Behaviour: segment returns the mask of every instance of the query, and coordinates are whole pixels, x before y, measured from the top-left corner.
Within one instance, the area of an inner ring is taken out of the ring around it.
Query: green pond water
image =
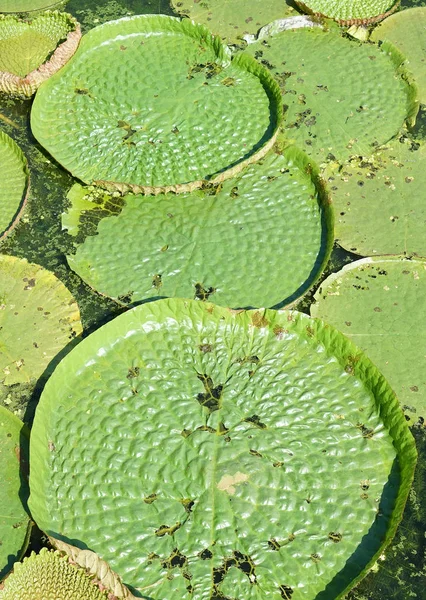
[[[12,233],[0,243],[0,252],[25,258],[50,270],[65,284],[77,300],[81,313],[85,336],[124,310],[114,302],[97,294],[69,269],[65,257],[73,248],[73,240],[61,227],[61,214],[68,205],[66,194],[74,182],[73,178],[49,157],[32,136],[29,125],[29,117],[32,100],[11,99],[0,93],[0,127],[20,145],[27,157],[31,173],[31,186],[27,208],[21,221]],[[412,427],[420,455],[414,483],[401,525],[393,543],[371,573],[348,596],[348,600],[407,600],[411,598],[422,600],[426,597],[426,514],[424,499],[426,495],[426,431],[421,420]],[[167,0],[70,0],[66,5],[66,10],[74,15],[81,24],[83,32],[106,21],[135,14],[174,14]],[[45,381],[43,377],[36,386],[17,385],[10,388],[0,385],[0,397],[3,403],[27,422],[31,423],[39,396]],[[347,263],[358,258],[335,246],[325,275],[337,270]],[[420,111],[414,134],[424,139],[426,133],[426,111]],[[40,532],[34,531],[30,548],[38,549],[43,543]],[[420,0],[402,0],[402,7],[421,6],[426,4]],[[299,310],[308,311],[312,293],[299,304]]]

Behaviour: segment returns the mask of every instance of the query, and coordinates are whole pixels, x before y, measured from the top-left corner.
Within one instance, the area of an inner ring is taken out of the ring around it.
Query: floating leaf
[[[56,12],[46,12],[34,19],[31,23],[21,20],[14,16],[0,16],[0,90],[9,93],[31,96],[42,82],[46,80],[66,63],[77,49],[81,35],[80,26],[70,14]]]
[[[242,54],[231,61],[228,49],[203,26],[171,17],[139,15],[104,24],[90,31],[84,38],[73,60],[40,89],[34,102],[31,119],[33,132],[41,144],[66,168],[84,182],[138,192],[187,191],[200,187],[205,179],[219,181],[232,176],[247,164],[261,158],[271,146],[282,114],[280,92],[270,74],[249,56]]]
[[[333,235],[328,198],[315,184],[315,168],[301,151],[295,148],[288,149],[284,155],[278,147],[259,164],[251,166],[242,174],[218,187],[190,193],[177,197],[173,194],[146,198],[130,195],[123,199],[92,195],[94,202],[88,201],[87,190],[79,186],[71,190],[72,206],[67,220],[73,234],[77,230],[78,214],[82,209],[85,226],[90,225],[90,209],[99,212],[99,201],[103,202],[103,214],[121,214],[104,219],[73,255],[67,257],[70,267],[96,290],[115,299],[136,302],[160,296],[209,299],[218,304],[235,308],[287,304],[303,294],[317,279],[330,253]]]
[[[37,265],[28,263],[26,260],[0,254],[0,381],[6,385],[27,382],[38,378],[48,366],[51,361],[76,335],[80,334],[82,330],[78,308],[75,301],[65,286],[50,272]]]
[[[323,282],[315,297],[316,302],[311,308],[311,314],[322,318],[337,328],[364,350],[383,373],[396,393],[401,403],[408,410],[407,415],[416,420],[418,416],[426,417],[426,355],[425,348],[426,330],[424,316],[424,300],[426,293],[426,260],[405,260],[400,258],[376,257],[357,261],[343,268],[340,272],[333,274]]]
[[[282,600],[285,594],[293,600],[340,597],[364,572],[396,530],[411,483],[415,460],[415,445],[394,394],[371,362],[336,330],[299,312],[231,311],[209,303],[175,299],[146,303],[118,317],[81,342],[58,366],[45,388],[37,410],[31,437],[30,509],[38,525],[52,537],[95,551],[143,597],[158,600],[186,597],[189,589],[194,600],[231,597]]]
[[[375,147],[386,142],[398,133],[407,116],[411,122],[417,111],[418,106],[415,100],[415,90],[403,79],[400,65],[403,59],[386,44],[381,50],[371,44],[364,44],[344,38],[333,32],[324,32],[318,28],[303,29],[282,32],[248,46],[247,51],[269,68],[281,87],[286,108],[285,131],[286,136],[308,152],[320,163],[329,160],[343,161],[353,155],[369,156]]]
[[[295,0],[297,5],[310,13],[334,19],[343,25],[364,24],[364,25],[377,22],[385,18],[395,11],[398,7],[400,1],[394,0],[302,0]]]
[[[4,589],[0,590],[0,600],[46,600],[51,597],[57,600],[108,600],[108,595],[106,591],[102,592],[85,570],[70,563],[67,557],[62,555],[58,552],[51,552],[43,547],[38,555],[33,552],[20,563],[15,563],[13,573],[6,580]]]
[[[15,560],[19,559],[27,547],[30,524],[30,519],[25,508],[29,493],[27,477],[28,473],[28,431],[22,422],[5,408],[0,405],[0,480],[1,484],[0,505],[0,581],[10,571]]]
[[[426,176],[424,168],[426,157],[426,147],[405,138],[395,140],[367,159],[357,158],[343,166],[342,170],[328,179],[335,212],[335,235],[340,245],[349,250],[361,255],[402,254],[415,254],[426,257],[426,238],[425,234],[426,210],[424,199],[424,190],[426,186]]]
[[[29,12],[44,9],[49,8],[58,4],[58,1],[50,0],[0,0],[0,12],[7,13]]]
[[[256,33],[263,26],[275,20],[295,15],[298,13],[283,0],[210,0],[198,2],[191,0],[171,0],[172,7],[182,16],[187,16],[196,22],[204,24],[215,34],[219,35],[228,42],[235,43],[241,42],[244,35]]]
[[[24,208],[27,198],[27,189],[29,181],[29,173],[26,159],[18,145],[7,135],[0,130],[0,161],[2,177],[0,185],[0,239],[6,235],[19,219]]]
[[[412,72],[419,90],[419,95],[421,103],[426,103],[426,8],[413,8],[413,9],[402,11],[392,16],[379,25],[373,32],[371,38],[374,41],[387,40],[391,42],[403,53],[406,58],[406,64],[408,69]]]

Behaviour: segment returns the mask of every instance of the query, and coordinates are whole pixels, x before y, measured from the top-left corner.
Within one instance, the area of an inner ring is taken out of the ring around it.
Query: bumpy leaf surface
[[[192,188],[201,186],[202,180],[217,176],[221,179],[253,160],[265,152],[278,125],[281,114],[279,89],[269,73],[247,55],[241,55],[231,62],[228,50],[202,26],[170,17],[140,15],[107,23],[92,30],[84,37],[78,51],[71,61],[45,84],[36,96],[31,117],[33,133],[44,147],[65,167],[86,183],[98,181],[135,186],[145,187],[144,191],[172,186],[192,183]]]
[[[325,32],[316,28],[285,31],[248,46],[247,51],[270,69],[280,85],[287,110],[284,124],[286,136],[309,153],[320,163],[327,159],[343,161],[353,155],[369,156],[376,146],[385,143],[398,132],[407,116],[416,110],[412,89],[398,73],[393,59],[389,55],[370,44],[364,44],[346,39],[333,32]]]
[[[11,73],[23,77],[42,65],[54,50],[60,41],[66,38],[73,25],[65,13],[52,12],[40,15],[30,23],[11,16],[0,17],[0,71]]]
[[[426,8],[413,8],[413,9],[402,11],[388,18],[373,31],[371,38],[373,41],[388,40],[394,44],[404,55],[407,61],[407,68],[412,72],[419,90],[421,103],[426,103]]]
[[[29,178],[29,174],[26,159],[19,147],[8,135],[0,130],[0,159],[1,171],[0,194],[0,239],[6,234],[20,216],[20,209],[25,201],[26,191]]]
[[[91,580],[84,570],[70,563],[67,557],[61,555],[57,552],[51,552],[43,547],[38,555],[33,552],[20,563],[15,563],[13,574],[7,578],[4,589],[0,591],[0,600],[48,600],[52,599],[59,600],[107,600],[107,593],[101,591]]]
[[[205,24],[211,31],[229,42],[241,42],[242,37],[247,34],[255,34],[263,26],[277,19],[293,16],[298,13],[284,0],[209,0],[201,2],[195,2],[191,0],[172,0],[171,5],[181,16],[187,16],[196,22]]]
[[[5,408],[0,405],[0,480],[1,484],[0,503],[0,581],[10,571],[15,560],[19,559],[26,547],[30,520],[24,505],[28,499],[29,492],[27,479],[28,475],[28,433],[22,422]]]
[[[426,262],[422,260],[405,260],[398,258],[370,258],[355,262],[325,280],[315,296],[316,302],[311,308],[311,314],[322,318],[336,327],[363,349],[383,373],[396,393],[402,405],[407,406],[407,414],[416,421],[419,416],[426,417],[426,329],[424,317],[424,300],[426,292]]]
[[[426,158],[426,147],[408,139],[394,140],[368,159],[357,158],[343,166],[342,170],[328,179],[335,212],[335,235],[340,245],[353,252],[363,255],[400,254],[415,254],[426,257],[426,238],[425,234],[426,210],[424,195],[426,184],[426,175],[424,166]]]
[[[38,525],[48,534],[94,550],[144,598],[159,600],[191,596],[194,600],[241,598],[252,600],[309,600],[340,597],[361,574],[396,528],[411,484],[416,449],[394,394],[372,364],[340,334],[323,323],[296,312],[254,311],[230,311],[209,303],[178,299],[144,303],[97,330],[64,359],[48,382],[38,406],[31,437],[30,509]],[[401,466],[401,486],[398,490],[398,475]]]
[[[356,21],[363,22],[372,22],[377,17],[383,18],[392,8],[396,9],[398,2],[394,0],[296,0],[296,3],[311,11],[339,21],[348,22]]]
[[[37,265],[28,263],[26,260],[0,254],[0,381],[8,385],[25,382],[38,378],[57,354],[77,335],[82,331],[78,308],[75,301],[65,286],[50,272]]]
[[[283,155],[278,147],[259,165],[252,165],[244,173],[216,188],[176,196],[172,194],[156,197],[127,196],[121,214],[104,219],[99,225],[97,235],[87,238],[74,255],[67,257],[71,268],[96,290],[111,297],[136,302],[160,296],[171,297],[208,298],[218,304],[237,308],[287,304],[301,295],[315,281],[329,256],[333,235],[328,199],[315,186],[311,166],[306,155],[292,147]],[[75,232],[75,210],[80,204],[85,212],[91,205],[84,196],[88,191],[80,187],[71,191],[74,205],[69,221]],[[110,202],[104,200],[105,211],[113,209],[118,199],[110,198]],[[95,196],[91,209],[98,209]]]

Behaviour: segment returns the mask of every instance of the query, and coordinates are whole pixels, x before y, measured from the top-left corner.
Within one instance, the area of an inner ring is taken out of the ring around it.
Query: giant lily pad
[[[80,26],[71,15],[55,11],[42,14],[29,23],[14,16],[0,16],[0,91],[31,96],[41,84],[66,63],[76,50],[81,36]]]
[[[426,104],[426,8],[414,8],[408,10],[402,11],[385,20],[382,24],[373,31],[371,38],[373,41],[386,40],[390,41],[403,53],[407,60],[407,67],[413,74],[419,90],[420,100]]]
[[[365,24],[373,23],[381,20],[388,16],[398,8],[399,0],[295,0],[297,5],[311,13],[322,16],[335,19],[342,25]]]
[[[277,19],[297,15],[295,9],[283,0],[211,0],[200,2],[194,2],[194,0],[171,0],[172,7],[181,15],[189,17],[198,23],[203,23],[213,32],[229,42],[241,42],[242,37],[248,34],[255,34],[263,26]]]
[[[91,575],[84,569],[74,563],[70,562],[67,557],[56,551],[52,552],[43,547],[38,555],[33,552],[20,563],[15,563],[13,572],[6,580],[4,589],[0,589],[0,600],[47,600],[51,598],[58,600],[108,600],[111,596],[104,586],[98,586]]]
[[[113,298],[134,302],[162,296],[209,298],[219,304],[236,308],[287,304],[303,294],[317,279],[330,253],[333,235],[328,198],[315,183],[315,168],[300,150],[291,147],[284,153],[277,147],[258,165],[252,165],[244,173],[218,187],[190,193],[177,197],[173,194],[146,198],[128,195],[120,215],[107,217],[99,224],[97,235],[86,238],[75,254],[67,257],[71,268],[96,290]],[[96,193],[91,204],[87,190],[80,186],[69,196],[75,201],[68,220],[75,229],[75,211],[80,205],[86,213],[83,217],[87,220],[88,209],[98,209]]]
[[[38,378],[48,366],[52,359],[77,335],[82,331],[78,308],[75,301],[65,286],[50,272],[37,265],[28,263],[26,260],[0,254],[0,381],[8,385],[25,382]]]
[[[403,137],[395,140],[367,159],[357,157],[343,167],[339,173],[330,177],[329,181],[335,212],[335,234],[339,244],[347,249],[362,255],[399,254],[416,254],[426,257],[426,238],[425,234],[426,210],[424,199],[424,190],[426,186],[426,176],[424,168],[426,157],[426,147]]]
[[[231,61],[228,49],[203,26],[172,17],[141,15],[107,23],[92,30],[85,36],[76,56],[39,91],[34,102],[31,119],[33,132],[41,144],[66,168],[84,182],[146,192],[168,190],[183,191],[200,187],[205,179],[221,181],[264,155],[272,144],[282,113],[279,90],[269,73],[249,56],[242,54]]]
[[[10,571],[15,560],[19,559],[26,548],[28,541],[28,534],[30,526],[30,520],[25,508],[29,493],[27,478],[29,473],[23,470],[24,465],[28,469],[28,433],[23,423],[5,408],[0,405],[0,479],[1,483],[0,506],[0,581]]]
[[[29,173],[26,159],[19,147],[8,135],[0,131],[0,161],[2,176],[0,187],[0,239],[5,236],[18,220],[24,208],[27,197],[27,188],[29,180]]]
[[[406,407],[408,415],[417,420],[418,416],[426,417],[426,355],[425,346],[426,332],[424,316],[424,300],[426,293],[426,260],[404,260],[400,258],[376,257],[357,261],[345,267],[341,271],[330,276],[321,286],[315,297],[316,302],[311,308],[311,314],[323,318],[336,327],[363,349],[383,373],[396,393],[402,405]]]
[[[361,576],[396,530],[411,483],[415,460],[415,445],[393,392],[370,361],[335,329],[298,312],[232,311],[207,303],[177,299],[144,303],[93,333],[63,360],[49,380],[38,405],[31,437],[30,507],[37,524],[52,537],[95,551],[142,597],[157,600],[186,597],[189,592],[194,600],[235,597],[256,600],[313,600],[339,598]]]
[[[364,44],[344,38],[334,32],[325,32],[318,28],[308,29],[304,28],[278,33],[248,46],[247,51],[269,68],[280,84],[287,108],[285,126],[286,136],[322,163],[327,159],[343,161],[353,155],[367,156],[372,153],[375,147],[384,143],[396,135],[407,117],[411,123],[416,114],[418,106],[415,100],[416,90],[407,83],[400,66],[403,59],[389,45],[384,44],[381,50],[371,44]]]

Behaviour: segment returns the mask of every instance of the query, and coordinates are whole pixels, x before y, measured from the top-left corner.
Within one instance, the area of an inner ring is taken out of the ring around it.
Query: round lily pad
[[[54,11],[48,11],[40,15],[31,22],[21,20],[12,15],[0,16],[0,91],[31,96],[41,84],[66,63],[76,50],[81,36],[80,26],[71,15]]]
[[[411,123],[419,107],[415,100],[416,90],[404,80],[401,63],[402,59],[387,43],[381,49],[371,44],[363,44],[343,37],[337,33],[316,28],[304,28],[281,32],[248,46],[247,51],[268,68],[276,78],[282,90],[286,114],[284,126],[286,136],[308,152],[320,163],[329,160],[343,161],[353,155],[366,156],[372,153],[375,147],[385,143],[398,133],[407,117]]]
[[[29,12],[48,8],[60,3],[57,1],[59,0],[53,1],[55,0],[0,0],[0,12],[7,13]]]
[[[295,0],[297,5],[308,12],[329,18],[333,18],[343,25],[363,24],[364,25],[376,22],[385,18],[395,11],[398,7],[400,1],[394,0],[302,0]]]
[[[4,237],[16,223],[19,219],[26,203],[29,180],[29,173],[26,158],[17,144],[7,135],[0,130],[0,160],[2,176],[0,187],[0,239]]]
[[[244,35],[257,33],[261,27],[277,19],[293,16],[298,14],[295,9],[284,0],[277,2],[277,0],[210,0],[198,2],[191,0],[171,0],[172,7],[182,16],[187,16],[196,22],[204,24],[215,34],[219,35],[228,42],[241,42]]]
[[[426,355],[425,348],[426,330],[424,316],[424,300],[426,292],[426,263],[424,259],[406,260],[396,257],[374,257],[357,261],[343,268],[340,272],[333,274],[323,282],[315,297],[316,303],[311,306],[311,314],[322,318],[336,327],[363,349],[383,373],[396,393],[401,403],[407,410],[407,414],[416,421],[419,416],[426,417]]]
[[[235,597],[256,600],[340,598],[363,574],[396,529],[411,483],[416,455],[414,442],[393,392],[370,361],[343,336],[329,326],[300,313],[268,310],[233,311],[195,300],[170,299],[142,304],[107,324],[87,338],[62,361],[46,385],[37,409],[31,437],[30,509],[36,522],[50,536],[98,553],[139,597],[161,600],[186,597],[189,591],[194,600]]]
[[[26,382],[36,379],[44,372],[53,358],[77,335],[82,331],[77,304],[65,286],[50,272],[37,265],[29,263],[25,260],[10,256],[0,255],[0,381],[7,385]]]
[[[426,186],[426,176],[424,168],[426,157],[426,147],[406,138],[394,139],[390,144],[367,159],[358,157],[343,166],[342,170],[328,179],[335,212],[335,235],[340,245],[347,249],[360,255],[403,254],[415,254],[426,257],[426,238],[425,234],[426,210],[424,199],[424,190]]]
[[[300,150],[291,147],[284,152],[278,146],[260,164],[252,165],[243,173],[221,185],[179,196],[171,194],[154,197],[127,196],[118,208],[100,223],[97,230],[78,247],[76,254],[67,257],[70,266],[92,287],[103,294],[125,302],[136,302],[157,297],[185,297],[211,300],[218,304],[235,308],[284,305],[301,296],[317,279],[328,259],[333,241],[333,228],[329,203],[317,180],[315,168]],[[68,219],[71,228],[80,219],[87,222],[90,209],[99,210],[98,194],[92,195],[79,185],[69,195],[73,203]],[[106,197],[103,202],[106,209],[111,208],[113,199]]]
[[[0,581],[10,571],[15,561],[19,559],[27,547],[30,524],[30,519],[25,508],[29,493],[27,478],[28,474],[28,432],[23,423],[14,415],[0,405],[0,479],[1,483],[0,506]]]
[[[33,133],[42,145],[66,168],[82,181],[136,192],[185,191],[200,187],[205,179],[219,181],[232,176],[246,165],[262,157],[273,143],[282,113],[279,89],[270,74],[248,55],[242,54],[231,61],[229,50],[203,26],[172,17],[139,15],[107,23],[92,30],[85,36],[75,57],[39,91],[35,99],[31,115]]]
[[[426,30],[425,26],[426,20],[426,8],[415,8],[403,11],[391,16],[379,25],[373,32],[371,37],[372,41],[389,40],[405,55],[407,68],[412,72],[419,90],[419,98],[422,103],[426,103]]]

